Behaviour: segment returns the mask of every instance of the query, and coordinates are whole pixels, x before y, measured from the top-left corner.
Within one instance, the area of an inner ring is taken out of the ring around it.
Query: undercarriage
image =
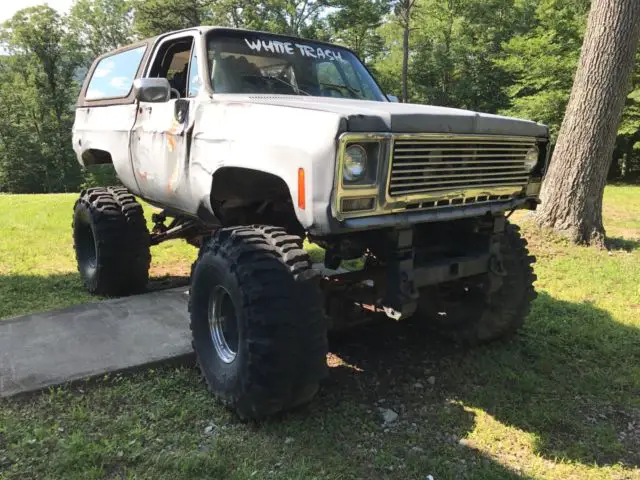
[[[323,295],[325,308],[330,320],[330,329],[341,330],[370,320],[375,312],[396,320],[407,319],[416,313],[420,299],[420,292],[429,287],[488,275],[493,283],[499,282],[506,273],[500,248],[500,242],[507,224],[504,214],[476,218],[416,225],[408,228],[377,230],[330,237],[308,239],[325,249],[324,268],[319,264],[314,265]],[[182,239],[197,247],[219,227],[204,224],[196,219],[178,216],[172,218],[165,211],[152,215],[154,226],[150,234],[150,245],[156,245],[169,240]],[[345,261],[356,268],[347,269],[340,267]]]
[[[362,311],[384,313],[392,319],[399,320],[412,316],[417,310],[421,289],[432,286],[490,273],[498,277],[505,274],[499,243],[507,225],[504,215],[418,225],[410,228],[368,232],[351,237],[318,242],[326,248],[325,266],[329,269],[335,269],[341,260],[362,257],[361,268],[354,271],[343,271],[325,276],[323,287],[330,309],[336,313],[331,317],[341,318],[338,323],[345,323],[343,312],[354,312],[353,304],[359,306]]]

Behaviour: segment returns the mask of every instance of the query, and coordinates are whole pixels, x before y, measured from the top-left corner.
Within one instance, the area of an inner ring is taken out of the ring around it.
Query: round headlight
[[[364,175],[366,171],[367,157],[366,150],[360,145],[352,145],[346,148],[343,171],[343,177],[346,182],[354,182],[360,180]]]
[[[531,172],[535,168],[538,163],[539,157],[539,150],[537,146],[533,146],[527,153],[524,160],[524,164],[526,171]]]

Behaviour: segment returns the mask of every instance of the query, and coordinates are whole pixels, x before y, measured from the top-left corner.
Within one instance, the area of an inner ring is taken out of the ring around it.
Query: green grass
[[[0,241],[0,299],[0,319],[27,313],[69,306],[97,300],[87,294],[82,287],[76,266],[71,235],[72,211],[77,194],[56,194],[52,195],[0,195],[0,223],[2,230]],[[197,254],[196,250],[183,241],[167,242],[152,249],[153,261],[151,271],[151,288],[158,288],[169,282],[184,281]],[[145,205],[145,214],[150,222],[152,208]]]
[[[307,408],[261,424],[243,424],[208,396],[191,367],[167,367],[126,376],[116,376],[25,397],[0,401],[0,479],[52,478],[249,479],[425,479],[430,473],[436,480],[468,478],[640,479],[640,187],[608,187],[605,197],[605,224],[617,248],[609,252],[573,246],[522,221],[523,229],[537,258],[538,296],[524,330],[513,340],[465,352],[429,336],[421,324],[384,322],[351,332],[331,341],[330,374],[318,398]],[[4,230],[0,242],[0,317],[85,301],[75,273],[69,237],[70,212],[74,196],[0,196],[0,220]],[[190,247],[166,244],[154,250],[154,276],[183,275],[193,259]],[[385,429],[377,407],[391,408],[399,414],[399,421]]]
[[[614,237],[624,237],[637,240],[640,240],[640,197],[637,186],[613,186],[606,189],[605,194],[604,217],[608,235]]]

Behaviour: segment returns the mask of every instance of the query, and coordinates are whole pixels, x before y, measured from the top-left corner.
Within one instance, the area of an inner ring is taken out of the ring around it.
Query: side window
[[[194,46],[192,53],[190,61],[189,73],[188,88],[188,97],[195,97],[199,92],[202,84],[202,80],[199,71],[198,60],[196,52],[196,48]]]
[[[85,97],[86,100],[98,100],[112,98],[122,98],[128,96],[132,88],[134,79],[144,54],[146,47],[142,46],[140,47],[121,52],[102,59],[97,65],[90,80]]]
[[[188,78],[187,78],[193,40],[192,37],[181,38],[168,40],[161,44],[155,57],[149,76],[152,77],[163,77],[168,79],[171,87],[177,91],[181,97],[186,97]]]

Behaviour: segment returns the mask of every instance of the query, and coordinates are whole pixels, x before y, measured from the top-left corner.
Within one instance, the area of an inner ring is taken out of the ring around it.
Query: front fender
[[[260,171],[274,175],[282,179],[288,187],[298,220],[306,230],[319,223],[325,223],[332,192],[336,160],[337,137],[341,126],[341,118],[338,114],[308,109],[258,104],[246,101],[215,99],[211,103],[201,104],[196,111],[190,161],[192,184],[192,191],[202,199],[210,195],[212,179],[216,171],[225,167],[236,167]],[[298,171],[301,167],[305,173],[305,209],[298,206]]]

